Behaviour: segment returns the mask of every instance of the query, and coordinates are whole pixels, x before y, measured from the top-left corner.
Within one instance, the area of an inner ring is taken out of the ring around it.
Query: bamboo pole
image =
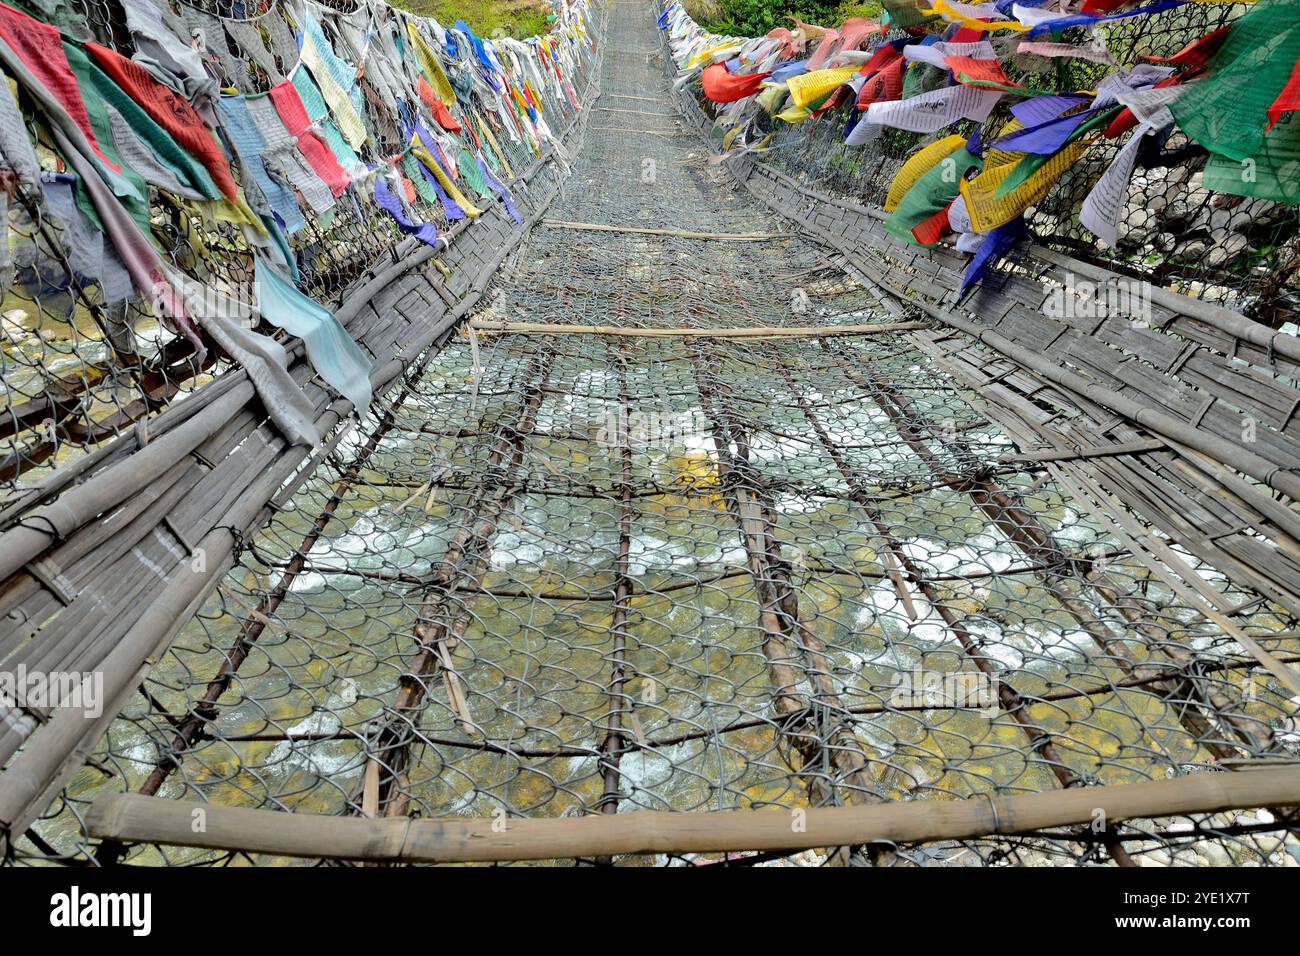
[[[723,233],[614,225],[549,219],[543,219],[543,225],[573,230],[623,233],[707,240],[740,241],[758,241],[791,238],[792,233],[762,233],[758,232],[738,233]]]
[[[539,860],[626,854],[753,851],[794,851],[821,846],[847,846],[883,842],[909,844],[1038,831],[1049,828],[1090,825],[1103,814],[1108,827],[1125,820],[1259,807],[1300,805],[1300,766],[1236,772],[1205,772],[1179,778],[1113,786],[1076,788],[1010,796],[981,795],[961,800],[937,800],[815,808],[798,811],[639,812],[566,818],[493,820],[460,818],[392,819],[345,818],[245,808],[231,808],[127,794],[96,798],[86,818],[87,833],[96,838],[299,857],[403,863]]]
[[[1146,440],[1100,446],[1080,448],[1076,450],[1032,451],[1020,454],[1010,454],[1001,456],[1000,461],[1053,462],[1136,454],[1169,449],[1168,443],[1161,440]]]
[[[918,321],[816,327],[798,326],[762,326],[727,328],[657,328],[508,322],[484,319],[472,319],[468,327],[478,332],[528,334],[576,334],[641,337],[748,338],[791,337],[823,338],[828,337],[870,335],[917,330],[931,327],[933,323]]]
[[[652,135],[670,138],[680,134],[674,131],[640,129],[631,129],[615,127],[591,127],[590,132],[604,132],[615,133],[625,135],[636,133],[637,134]]]
[[[679,115],[675,112],[673,113],[608,107],[593,107],[593,112],[607,112],[653,116],[670,119],[677,119]]]

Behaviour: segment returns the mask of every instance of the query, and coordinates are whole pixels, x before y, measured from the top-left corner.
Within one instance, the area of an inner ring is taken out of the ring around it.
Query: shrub
[[[701,25],[713,32],[741,36],[761,36],[777,26],[791,26],[790,17],[822,26],[833,27],[852,17],[876,18],[881,14],[881,4],[875,0],[856,2],[852,0],[687,0],[686,9]]]

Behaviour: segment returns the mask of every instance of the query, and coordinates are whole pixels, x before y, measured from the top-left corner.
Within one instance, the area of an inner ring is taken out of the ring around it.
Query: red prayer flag
[[[95,58],[100,67],[156,122],[166,130],[179,145],[194,155],[207,170],[222,193],[231,200],[236,199],[237,189],[230,172],[230,165],[207,126],[184,97],[157,81],[143,68],[115,51],[88,41],[83,48]]]
[[[421,100],[427,105],[432,108],[434,102],[442,102],[440,98],[435,93],[425,77],[422,73],[417,80],[417,92]]]
[[[887,44],[877,49],[871,58],[857,71],[863,75],[869,76],[891,65],[896,61],[902,59],[902,54],[891,45]]]
[[[121,172],[121,167],[108,159],[97,144],[81,94],[63,48],[60,33],[56,27],[36,20],[0,2],[0,37],[4,40],[33,75],[63,107],[85,137],[97,157],[115,172]]]
[[[1206,35],[1188,45],[1178,52],[1168,57],[1154,57],[1148,56],[1144,58],[1153,62],[1184,66],[1197,71],[1203,67],[1225,41],[1231,27],[1225,26]]]
[[[434,119],[443,129],[458,134],[462,131],[462,127],[456,120],[441,97],[437,96],[422,74],[417,81],[417,92],[421,99],[429,106]]]
[[[741,75],[735,75],[728,72],[724,64],[712,64],[704,70],[702,76],[703,90],[706,96],[714,102],[727,103],[738,101],[754,94],[758,89],[763,80],[770,76],[769,72]]]
[[[817,108],[812,113],[812,117],[819,117],[826,112],[836,109],[853,100],[854,94],[852,87],[847,84],[843,84],[834,90],[830,96]]]
[[[1129,0],[1087,0],[1081,9],[1081,13],[1089,15],[1099,16],[1112,13]]]
[[[918,243],[924,246],[931,246],[938,242],[944,234],[950,231],[949,216],[951,203],[911,229],[912,234]]]
[[[311,124],[297,90],[291,80],[285,80],[270,89],[271,99],[282,122],[290,134],[295,137],[297,147],[319,178],[329,186],[334,197],[340,195],[350,181],[350,175],[339,164],[334,155],[320,137],[310,129]]]
[[[857,49],[868,36],[888,32],[880,23],[862,18],[850,18],[837,30],[832,30],[826,33],[808,62],[807,67],[810,72],[823,68],[831,54]]]
[[[802,50],[805,42],[797,39],[792,31],[786,28],[778,27],[768,32],[764,38],[778,40],[781,44],[783,59],[793,56]]]
[[[949,56],[944,58],[944,63],[953,73],[959,83],[975,86],[985,83],[991,83],[1003,86],[1015,86],[1007,76],[996,59],[978,59],[967,56]]]
[[[1297,61],[1287,83],[1269,108],[1268,112],[1269,122],[1265,130],[1270,129],[1274,126],[1284,113],[1293,111],[1300,110],[1300,61]]]
[[[481,139],[474,127],[467,124],[468,131],[477,151],[483,149],[483,144]]]
[[[819,42],[811,57],[807,60],[807,69],[811,72],[821,69],[830,55],[835,49],[841,38],[841,33],[837,30],[833,30],[826,33]]]
[[[859,93],[856,106],[859,111],[865,111],[873,102],[887,102],[899,99],[902,94],[902,74],[907,62],[901,57],[865,81]]]
[[[1124,107],[1114,118],[1104,131],[1104,138],[1113,139],[1134,128],[1137,124],[1137,118],[1128,107]]]
[[[457,163],[455,158],[449,157],[439,142],[436,146],[437,157],[443,167],[448,173],[453,180],[459,180],[460,174]]]

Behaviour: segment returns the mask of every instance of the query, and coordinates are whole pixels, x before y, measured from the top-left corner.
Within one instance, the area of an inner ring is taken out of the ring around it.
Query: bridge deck
[[[641,809],[686,811],[875,804],[1158,780],[1211,762],[1285,754],[1276,730],[1295,709],[1282,669],[1300,656],[1287,609],[1153,534],[1084,469],[1088,453],[1046,448],[1007,412],[1018,366],[966,368],[952,330],[885,290],[736,185],[670,93],[653,13],[644,3],[611,4],[596,98],[561,192],[523,245],[509,256],[466,330],[429,353],[279,508],[156,664],[33,830],[45,848],[15,834],[17,854],[153,863],[267,862],[263,855],[144,844],[95,846],[80,824],[94,798],[118,792],[323,815],[560,817]],[[1283,845],[1235,816],[1198,819],[1221,833],[1174,843],[1141,823],[1122,833],[973,838],[867,853],[876,862],[1104,861],[1160,852],[1177,862],[1267,860]],[[1114,454],[1137,468],[1169,464],[1169,444],[1143,432]],[[806,331],[751,339],[712,334],[748,326]],[[889,326],[879,334],[811,335],[808,328]]]

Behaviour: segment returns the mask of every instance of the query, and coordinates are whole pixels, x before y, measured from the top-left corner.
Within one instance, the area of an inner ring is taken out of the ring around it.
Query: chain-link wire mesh
[[[255,854],[88,842],[81,824],[90,800],[115,792],[325,815],[561,817],[634,810],[768,809],[1009,794],[1172,777],[1238,759],[1294,756],[1299,731],[1287,690],[1202,610],[1139,559],[1124,528],[1095,518],[1106,502],[1015,451],[982,398],[945,372],[826,251],[737,191],[672,107],[649,6],[611,3],[597,98],[564,193],[525,246],[510,258],[468,334],[423,357],[376,409],[375,428],[347,437],[243,552],[236,567],[158,662],[76,777],[14,848],[20,860],[240,865],[278,862]],[[1102,863],[1296,865],[1295,818],[1267,809],[840,854],[774,855],[774,862],[860,861],[957,865]],[[1294,617],[1186,553],[1181,554],[1243,630],[1284,663],[1300,660]],[[717,331],[750,327],[852,329],[855,334],[727,338]],[[585,332],[500,331],[500,322],[603,327]],[[673,853],[619,862],[683,863]]]

